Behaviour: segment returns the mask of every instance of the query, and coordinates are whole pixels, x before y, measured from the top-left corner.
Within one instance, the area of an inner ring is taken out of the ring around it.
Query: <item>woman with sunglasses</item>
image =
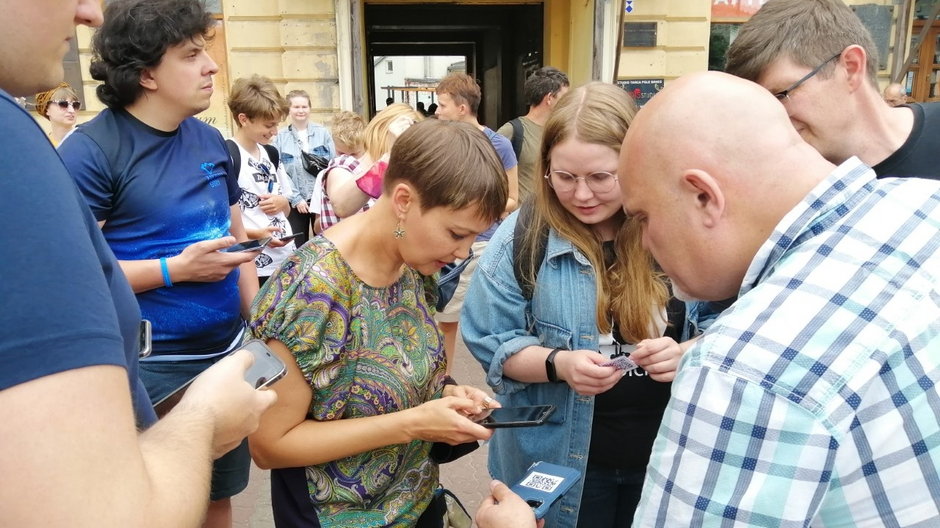
[[[546,518],[546,527],[630,527],[654,438],[669,396],[670,384],[682,350],[672,337],[662,337],[664,330],[681,331],[682,306],[671,309],[679,320],[667,325],[668,286],[641,245],[641,227],[624,215],[617,173],[620,147],[637,108],[627,93],[614,85],[596,82],[574,89],[562,98],[545,124],[539,158],[541,177],[533,197],[499,227],[480,262],[464,303],[460,324],[464,341],[487,372],[487,379],[503,407],[551,404],[557,408],[544,426],[498,430],[490,443],[489,464],[493,477],[508,483],[518,482],[531,462],[544,461],[578,469],[584,477],[553,506]],[[640,367],[630,371],[606,364],[625,361],[625,354]],[[518,221],[528,228],[515,229]]]
[[[82,106],[76,93],[68,84],[63,82],[56,88],[36,95],[36,112],[50,121],[51,129],[48,135],[51,142],[56,147],[74,130],[77,120],[77,115]]]

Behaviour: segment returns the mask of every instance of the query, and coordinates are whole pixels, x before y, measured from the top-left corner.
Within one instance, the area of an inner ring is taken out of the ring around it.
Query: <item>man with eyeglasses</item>
[[[873,167],[878,177],[915,177],[940,179],[940,103],[912,104],[894,107],[885,102],[877,83],[878,62],[877,51],[871,35],[852,10],[840,0],[770,0],[741,29],[728,51],[727,72],[758,83],[771,91],[784,106],[794,126],[801,136],[831,162],[840,163],[856,155],[867,165]]]

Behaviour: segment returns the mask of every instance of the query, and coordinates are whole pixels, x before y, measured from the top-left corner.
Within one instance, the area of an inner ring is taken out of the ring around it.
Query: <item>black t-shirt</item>
[[[643,369],[639,368],[626,374],[612,389],[595,397],[595,403],[589,457],[589,464],[621,469],[643,470],[647,465],[653,443],[670,396],[671,384],[654,381]],[[669,324],[664,334],[677,340],[684,323],[684,303],[672,298],[667,309]],[[612,243],[605,243],[605,256],[608,261],[613,260]],[[613,336],[618,343],[625,343],[615,322]]]
[[[902,146],[887,158],[873,167],[878,178],[891,177],[916,177],[940,180],[940,103],[932,103],[924,104],[914,103],[909,106],[914,114],[914,124],[908,138]]]

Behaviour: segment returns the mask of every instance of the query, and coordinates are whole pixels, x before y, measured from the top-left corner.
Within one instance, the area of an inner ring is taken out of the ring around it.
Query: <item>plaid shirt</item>
[[[327,229],[341,220],[336,214],[330,201],[327,194],[327,178],[330,172],[333,168],[340,167],[352,173],[357,169],[360,163],[355,157],[347,155],[341,155],[331,160],[324,172],[321,184],[320,205],[319,214],[321,230]],[[357,212],[361,212],[369,209],[375,200],[371,199]]]
[[[934,181],[907,179],[875,180],[875,174],[854,158],[839,167],[782,220],[751,262],[737,301],[683,358],[654,448],[634,526],[779,526],[940,526],[940,311],[940,189]]]

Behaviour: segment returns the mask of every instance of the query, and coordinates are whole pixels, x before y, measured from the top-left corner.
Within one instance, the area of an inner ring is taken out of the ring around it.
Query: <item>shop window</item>
[[[634,48],[655,47],[657,44],[657,36],[658,24],[655,22],[625,22],[623,30],[623,47]]]

